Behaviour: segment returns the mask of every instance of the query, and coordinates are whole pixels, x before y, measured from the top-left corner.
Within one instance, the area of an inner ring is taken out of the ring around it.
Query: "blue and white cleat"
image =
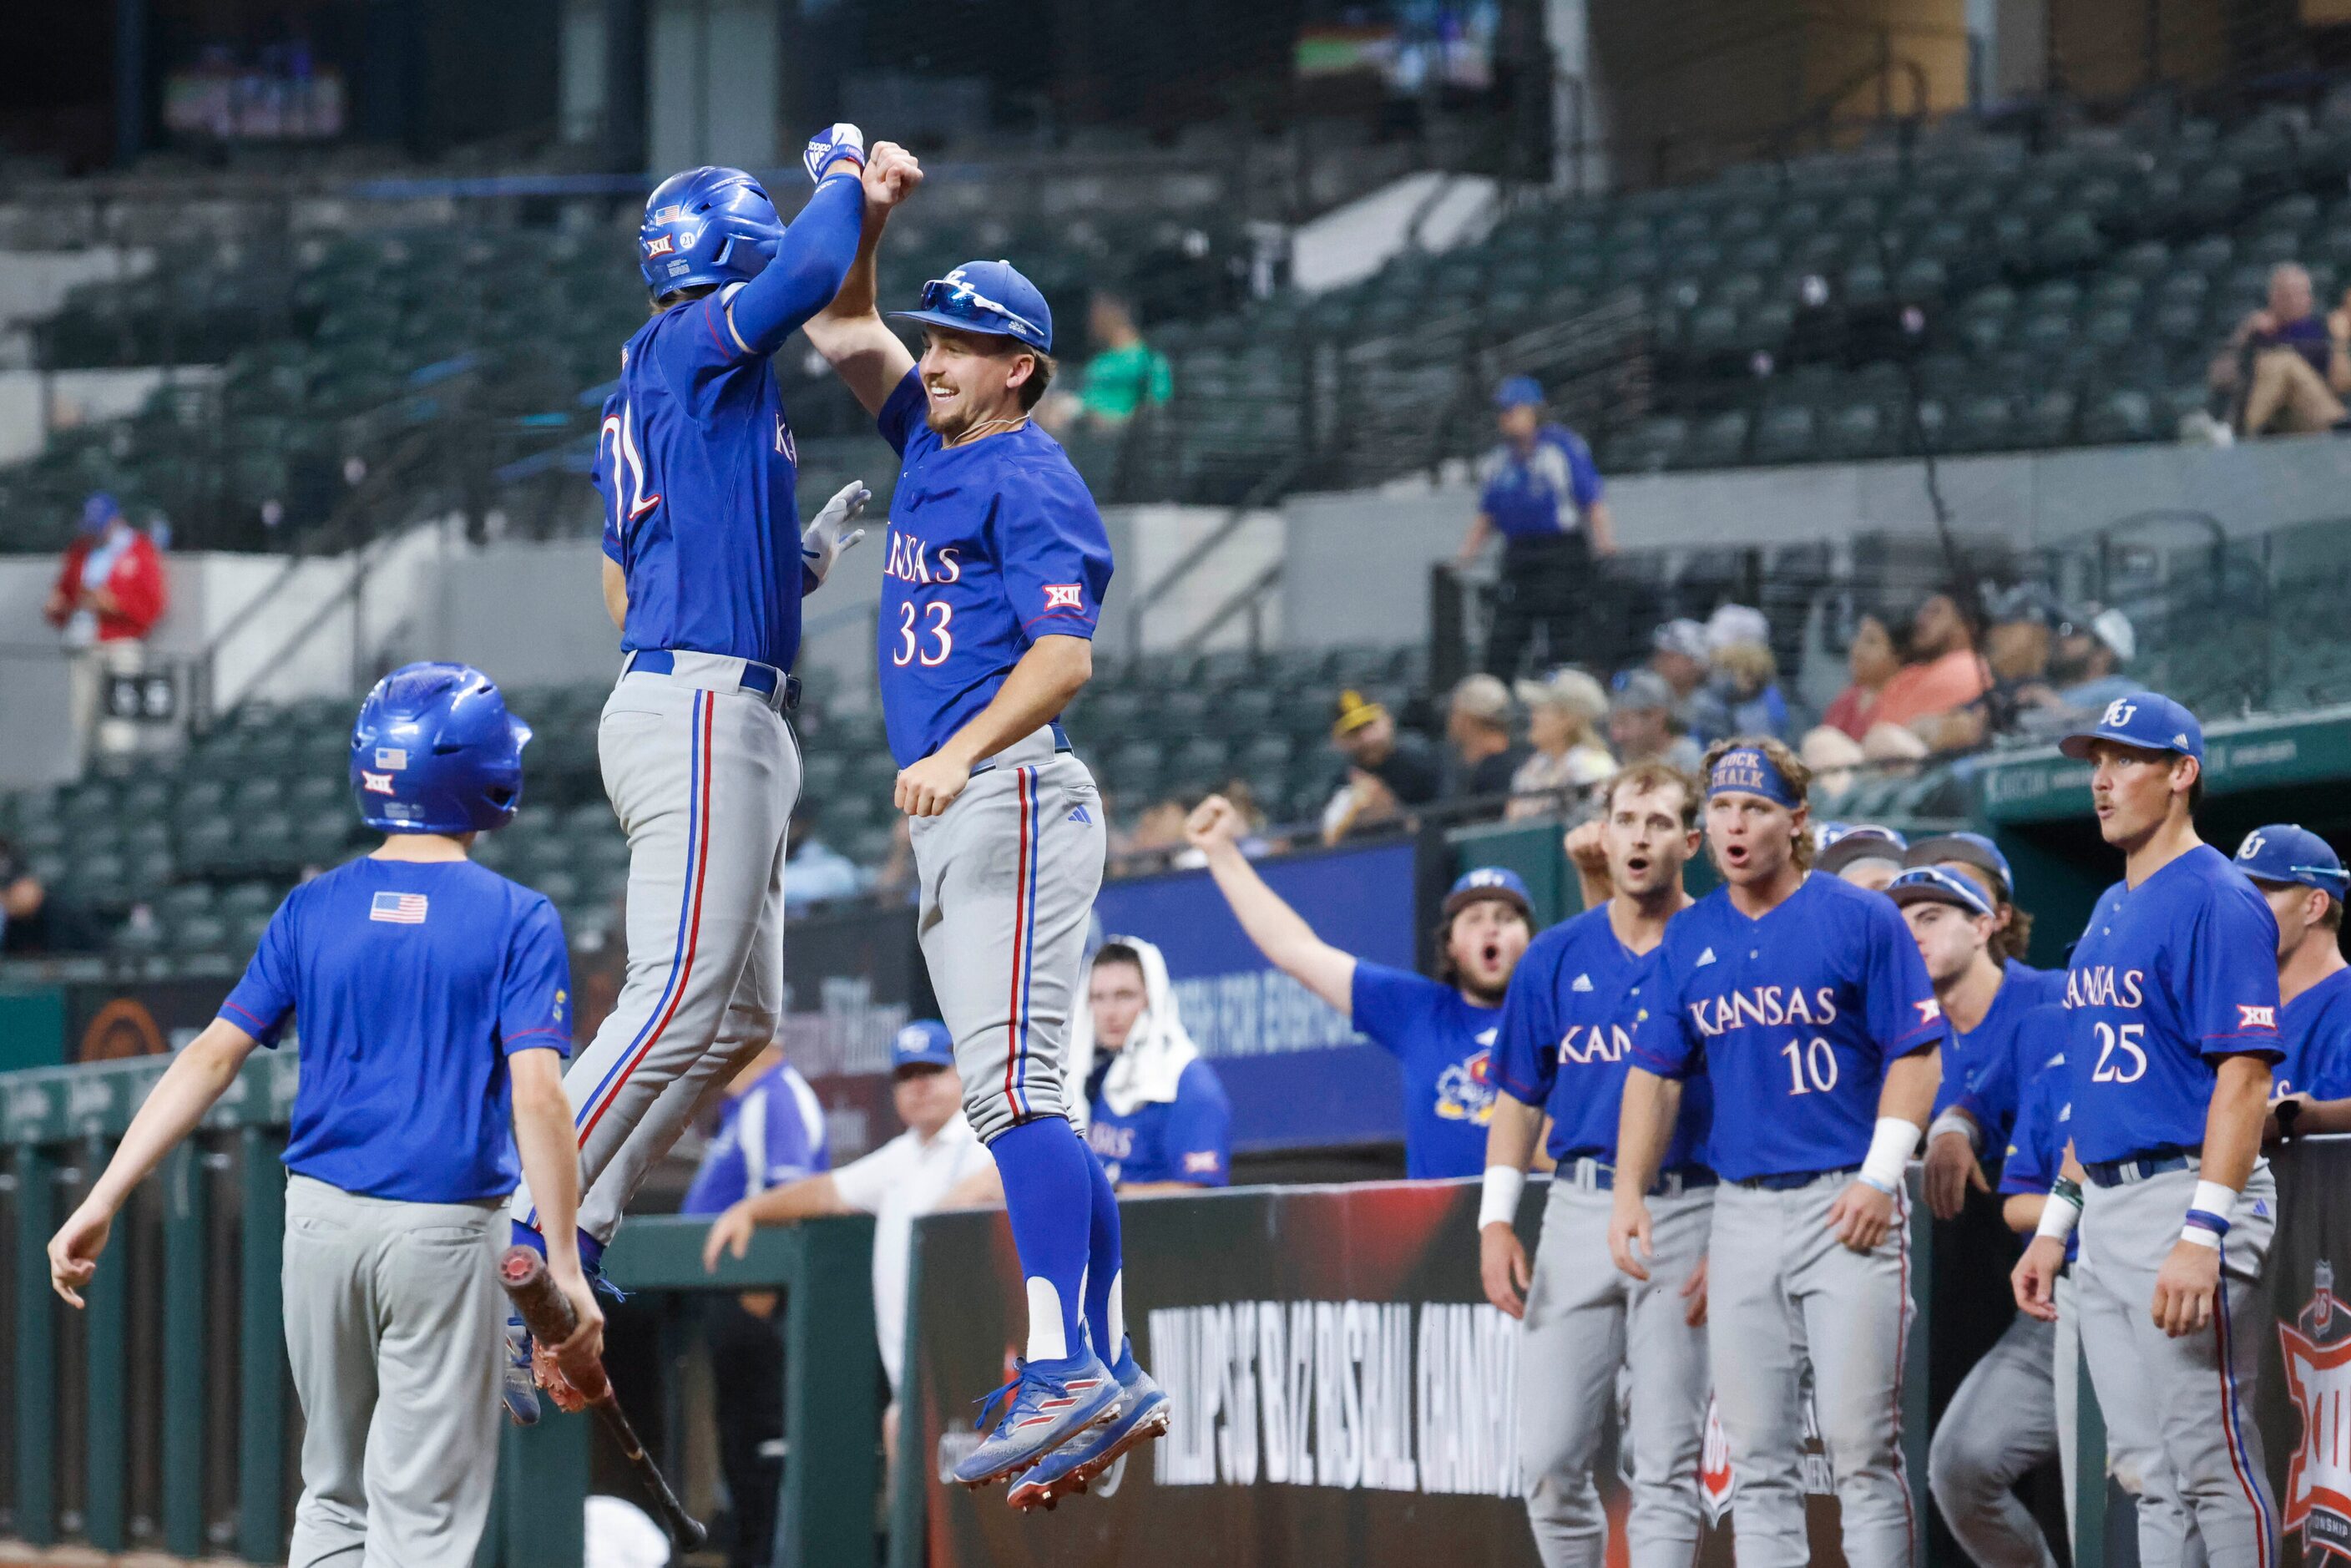
[[[1086,1491],[1091,1482],[1109,1470],[1127,1452],[1167,1433],[1172,1410],[1166,1395],[1132,1356],[1131,1345],[1123,1345],[1117,1370],[1123,1407],[1118,1416],[1054,1450],[1014,1480],[1008,1500],[1013,1508],[1024,1511],[1040,1506],[1050,1511],[1063,1497]]]
[[[535,1426],[541,1417],[541,1406],[534,1376],[531,1336],[518,1316],[509,1315],[505,1327],[507,1359],[502,1374],[501,1397],[510,1419],[517,1427]]]
[[[1050,1371],[1033,1362],[1017,1361],[1014,1379],[977,1402],[984,1407],[977,1424],[988,1434],[956,1467],[954,1479],[975,1490],[1029,1469],[1051,1452],[1099,1425],[1113,1421],[1121,1411],[1120,1382],[1088,1351]],[[990,1429],[987,1416],[1002,1401],[1002,1413]]]

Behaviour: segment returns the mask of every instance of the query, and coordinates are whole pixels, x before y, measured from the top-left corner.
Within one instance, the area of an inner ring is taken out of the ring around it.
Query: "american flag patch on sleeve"
[[[387,892],[373,894],[369,917],[371,921],[408,925],[421,925],[425,922],[428,907],[428,897],[423,894]]]

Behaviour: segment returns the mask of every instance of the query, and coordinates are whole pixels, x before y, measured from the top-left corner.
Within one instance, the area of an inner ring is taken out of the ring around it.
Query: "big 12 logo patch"
[[[2351,1312],[2334,1296],[2332,1262],[2322,1260],[2314,1266],[2314,1292],[2294,1324],[2278,1324],[2289,1398],[2301,1415],[2302,1437],[2292,1458],[2284,1500],[2283,1526],[2303,1531],[2305,1561],[2313,1561],[2323,1552],[2351,1562]]]

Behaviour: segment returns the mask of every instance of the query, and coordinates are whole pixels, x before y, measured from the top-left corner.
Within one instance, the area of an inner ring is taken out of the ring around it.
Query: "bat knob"
[[[505,1286],[510,1289],[525,1285],[546,1268],[545,1260],[535,1249],[526,1245],[517,1244],[508,1248],[502,1256],[498,1266],[500,1280]]]

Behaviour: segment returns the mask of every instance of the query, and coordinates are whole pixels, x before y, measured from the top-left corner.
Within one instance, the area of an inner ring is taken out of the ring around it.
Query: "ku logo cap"
[[[2201,726],[2187,706],[2159,694],[2144,692],[2119,697],[2108,704],[2094,725],[2070,732],[2060,740],[2059,748],[2066,757],[2086,760],[2095,743],[2106,740],[2148,751],[2175,753],[2203,761],[2205,753]]]

